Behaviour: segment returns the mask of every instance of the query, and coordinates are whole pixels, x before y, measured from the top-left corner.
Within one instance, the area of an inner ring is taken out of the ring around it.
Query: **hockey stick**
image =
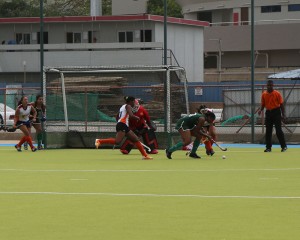
[[[24,123],[22,123],[18,125],[14,128],[15,127],[11,127],[9,129],[8,126],[5,130],[5,131],[10,132],[14,132],[19,128],[24,125],[27,125]],[[31,122],[30,120],[30,124],[33,124],[32,120]]]
[[[215,143],[215,144],[219,149],[223,151],[227,151],[227,148],[226,147],[224,148],[218,144],[215,140],[211,139],[212,142]],[[187,153],[186,151],[186,156],[188,156],[191,152],[192,151],[188,151]]]
[[[141,142],[140,142],[143,147],[146,148],[148,152],[151,152],[151,149],[146,145]],[[113,151],[115,149],[116,145],[114,145],[113,147]]]
[[[146,148],[148,152],[151,152],[151,149],[146,145],[141,142],[140,142],[142,146]]]
[[[219,145],[214,139],[211,139],[211,140],[219,149],[223,151],[227,151],[227,148],[226,147],[224,148]]]
[[[14,132],[20,127],[24,125],[24,123],[22,123],[18,125],[14,128],[15,127],[6,128],[5,130],[8,132]]]

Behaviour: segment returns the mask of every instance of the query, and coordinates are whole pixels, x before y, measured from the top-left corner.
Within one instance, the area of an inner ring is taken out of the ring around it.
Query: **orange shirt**
[[[268,110],[272,110],[280,107],[281,104],[283,104],[283,99],[279,91],[274,90],[270,93],[266,91],[264,92],[263,93],[261,99],[261,106],[266,108]]]

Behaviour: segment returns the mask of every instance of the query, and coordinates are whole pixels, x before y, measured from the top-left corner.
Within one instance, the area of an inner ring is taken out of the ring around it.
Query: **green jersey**
[[[191,114],[182,118],[177,121],[175,128],[178,131],[181,127],[184,131],[188,130],[192,130],[198,123],[200,117],[206,117],[202,114],[196,113],[195,114]]]

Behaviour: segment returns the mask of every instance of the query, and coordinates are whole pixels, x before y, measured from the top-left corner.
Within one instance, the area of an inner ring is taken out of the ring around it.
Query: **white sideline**
[[[188,169],[184,170],[178,169],[166,169],[162,170],[156,169],[107,169],[88,169],[84,170],[80,169],[81,170],[73,169],[0,169],[0,172],[8,171],[15,172],[229,172],[250,171],[296,171],[300,170],[300,168],[268,168],[264,169],[196,169],[198,170]]]
[[[236,195],[230,196],[225,196],[207,195],[203,195],[175,194],[151,194],[145,193],[147,194],[129,193],[117,193],[95,192],[89,192],[91,193],[85,192],[0,192],[0,195],[75,195],[80,196],[84,195],[95,196],[110,196],[139,197],[176,197],[197,198],[227,198],[238,199],[236,198],[243,199],[300,199],[300,196],[234,196]]]

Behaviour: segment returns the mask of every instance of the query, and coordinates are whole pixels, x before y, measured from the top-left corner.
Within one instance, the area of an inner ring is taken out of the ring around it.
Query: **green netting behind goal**
[[[98,95],[89,93],[75,93],[71,94],[68,94],[66,101],[67,103],[68,117],[70,121],[95,121],[99,120],[97,111],[98,99]],[[47,105],[52,107],[47,107],[47,119],[53,121],[64,121],[64,112],[62,95],[47,95]]]

